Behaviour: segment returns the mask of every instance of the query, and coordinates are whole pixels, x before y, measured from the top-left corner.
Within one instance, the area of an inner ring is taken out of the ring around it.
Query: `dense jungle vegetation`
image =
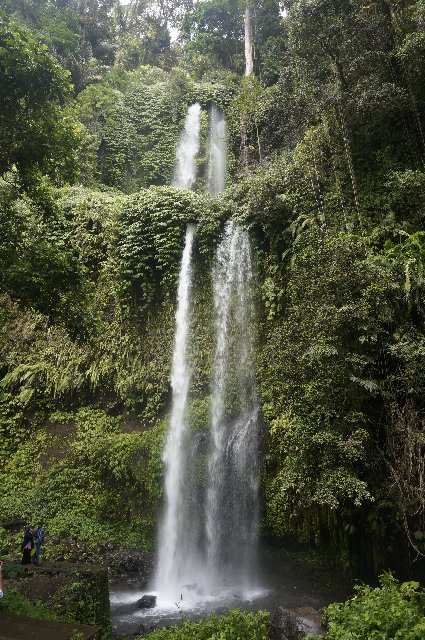
[[[45,519],[50,535],[73,536],[94,546],[102,540],[153,549],[162,488],[162,452],[170,400],[170,373],[177,277],[187,222],[198,222],[195,252],[196,343],[192,344],[196,393],[189,404],[194,428],[204,429],[208,419],[211,362],[210,267],[223,225],[230,216],[250,231],[255,249],[258,285],[257,378],[264,419],[262,450],[263,536],[308,543],[346,571],[376,572],[391,566],[405,574],[420,566],[425,552],[425,5],[423,0],[323,0],[251,0],[255,40],[254,74],[244,76],[244,3],[239,0],[130,0],[0,0],[0,484],[0,521]],[[170,187],[175,150],[189,103],[202,104],[202,138],[197,189],[189,193]],[[203,192],[210,104],[223,108],[229,126],[227,190],[215,198]]]

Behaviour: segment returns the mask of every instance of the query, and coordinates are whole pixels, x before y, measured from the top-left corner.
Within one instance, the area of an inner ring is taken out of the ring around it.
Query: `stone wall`
[[[78,563],[56,562],[50,564],[46,563],[39,567],[28,567],[15,578],[5,580],[5,589],[12,588],[22,593],[33,603],[42,602],[55,612],[61,620],[96,626],[100,627],[99,640],[109,640],[111,633],[111,626],[108,576],[106,567],[101,565],[97,566]],[[14,574],[13,565],[8,564],[5,576]]]

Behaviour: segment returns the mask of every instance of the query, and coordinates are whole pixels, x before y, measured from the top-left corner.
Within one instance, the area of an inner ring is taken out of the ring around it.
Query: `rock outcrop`
[[[272,619],[269,633],[268,640],[301,640],[310,633],[314,633],[323,635],[324,631],[321,625],[320,614],[314,609],[310,607],[305,607],[294,609],[286,609],[280,606],[276,611]]]

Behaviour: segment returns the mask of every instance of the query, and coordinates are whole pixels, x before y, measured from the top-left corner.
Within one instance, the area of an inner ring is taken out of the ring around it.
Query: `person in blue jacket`
[[[0,598],[1,600],[4,596],[3,587],[3,563],[4,562],[0,561]]]
[[[35,547],[35,552],[32,561],[36,566],[40,566],[40,555],[41,547],[44,543],[44,534],[45,532],[43,523],[39,523],[36,529],[34,537]]]

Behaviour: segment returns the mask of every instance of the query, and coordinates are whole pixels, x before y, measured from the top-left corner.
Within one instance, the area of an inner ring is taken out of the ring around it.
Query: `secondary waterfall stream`
[[[189,107],[184,128],[180,138],[176,156],[176,164],[174,174],[172,181],[172,186],[184,189],[193,189],[196,179],[196,159],[199,149],[200,127],[200,118],[201,108],[199,103],[195,103]]]
[[[258,533],[258,406],[255,388],[253,322],[254,318],[252,261],[249,237],[242,229],[230,222],[226,226],[223,240],[217,250],[213,273],[216,343],[211,394],[211,445],[208,464],[208,474],[206,519],[208,574],[218,580],[222,579],[246,582],[251,574],[255,561]]]
[[[192,251],[196,227],[188,225],[178,283],[174,349],[171,374],[172,404],[167,440],[163,456],[166,470],[165,485],[165,509],[159,534],[159,547],[155,586],[159,605],[171,604],[186,598],[202,598],[220,592],[225,584],[246,585],[252,576],[258,535],[258,405],[255,392],[253,323],[254,319],[252,256],[248,234],[233,223],[228,222],[216,253],[212,276],[215,341],[211,388],[211,410],[210,425],[204,425],[210,441],[200,452],[199,440],[190,431],[188,404],[190,396],[190,365],[188,361],[191,341]],[[200,105],[189,106],[185,126],[178,146],[173,186],[191,190],[196,182],[196,157],[199,149]],[[217,194],[224,190],[226,170],[226,124],[223,115],[216,107],[211,107],[210,118],[208,165],[206,187],[210,193]],[[202,455],[207,458],[205,482],[200,482],[197,463]]]
[[[207,190],[212,194],[218,194],[225,190],[226,166],[227,155],[226,151],[227,139],[227,132],[226,121],[222,112],[213,104],[210,111],[210,122],[208,142],[209,150],[208,159]]]
[[[163,457],[166,467],[165,490],[166,507],[159,539],[159,556],[156,579],[157,588],[163,598],[175,596],[176,581],[181,577],[185,561],[183,549],[185,545],[186,521],[185,496],[186,458],[185,437],[187,429],[186,409],[190,378],[190,373],[187,361],[190,291],[191,287],[191,256],[195,226],[188,225],[179,278],[175,338],[171,377],[172,397],[172,408],[167,439]]]

